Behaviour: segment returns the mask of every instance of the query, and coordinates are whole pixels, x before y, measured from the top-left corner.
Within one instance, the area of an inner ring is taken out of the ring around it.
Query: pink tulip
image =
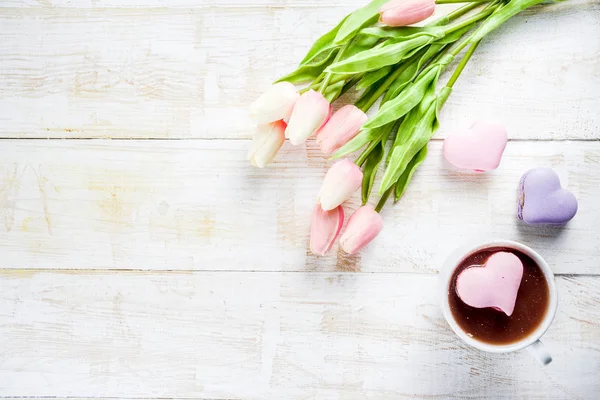
[[[409,25],[417,23],[426,19],[432,15],[435,9],[435,0],[392,0],[387,3],[379,10],[381,22],[389,26],[396,27]]]
[[[331,154],[356,136],[359,132],[361,127],[368,119],[367,115],[360,109],[353,105],[345,105],[334,114],[320,130],[317,137],[317,143],[320,143],[321,149],[325,154]]]
[[[289,118],[292,112],[294,105],[298,99],[299,95],[294,85],[288,82],[280,82],[273,85],[255,101],[250,105],[249,110],[250,115],[257,124],[264,124]]]
[[[307,138],[315,134],[327,121],[331,114],[331,106],[322,94],[313,90],[309,90],[301,95],[294,107],[286,130],[285,135],[293,145],[298,145],[304,143]]]
[[[332,210],[324,211],[318,202],[313,211],[310,241],[311,250],[314,254],[323,256],[330,250],[341,230],[344,220],[344,215],[343,208],[340,206]]]
[[[327,172],[322,185],[319,196],[319,201],[324,211],[331,210],[339,206],[361,187],[363,177],[363,173],[357,165],[346,159],[344,159],[334,164]]]
[[[277,121],[275,122],[259,126],[257,131],[253,139],[251,147],[248,152],[247,159],[255,166],[261,168],[265,167],[270,162],[271,162],[285,141],[284,133],[286,126],[285,122],[281,121]]]
[[[342,248],[346,253],[351,254],[355,253],[370,242],[380,233],[383,228],[383,220],[379,213],[374,210],[371,206],[362,206],[356,210],[349,220],[346,228],[340,240],[340,244]]]

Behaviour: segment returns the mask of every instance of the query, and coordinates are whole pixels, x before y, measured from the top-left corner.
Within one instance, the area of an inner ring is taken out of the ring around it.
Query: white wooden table
[[[430,147],[430,154],[401,203],[384,211],[385,230],[364,252],[353,258],[335,250],[323,259],[308,252],[309,215],[328,162],[311,141],[304,149],[286,145],[274,164],[263,170],[250,168],[245,157],[253,127],[244,109],[276,77],[292,69],[315,38],[364,0],[1,0],[0,13],[0,398],[351,399],[598,399],[600,395],[600,5],[599,0],[571,0],[516,17],[483,43],[459,80],[442,116],[442,127]],[[515,239],[535,247],[555,269],[560,298],[557,319],[543,339],[555,357],[550,367],[540,368],[528,354],[492,355],[470,349],[454,336],[441,315],[435,292],[439,267],[450,251],[466,241],[487,237]],[[515,221],[516,185],[522,172],[536,166],[553,166],[580,201],[580,212],[564,229],[531,228]],[[477,177],[453,173],[440,159],[441,138],[477,118],[493,118],[505,122],[511,139],[499,170]]]

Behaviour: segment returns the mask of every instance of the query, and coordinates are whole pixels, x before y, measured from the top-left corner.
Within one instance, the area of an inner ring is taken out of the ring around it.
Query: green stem
[[[445,31],[445,35],[448,35],[452,33],[468,26],[480,20],[489,16],[494,12],[495,8],[491,7],[486,7],[485,9],[458,23],[448,26]]]
[[[544,2],[546,0],[510,0],[507,4],[500,8],[496,7],[498,12],[496,13],[482,24],[473,34],[470,39],[472,44],[473,43],[480,40],[489,33],[496,29],[513,16],[530,7]]]
[[[377,205],[374,210],[379,213],[382,209],[389,198],[396,185],[394,184],[384,192]]]
[[[452,88],[455,83],[465,67],[467,63],[476,49],[480,42],[481,41],[476,41],[478,42],[473,43],[468,50],[462,59],[450,78],[445,87]]]
[[[324,78],[320,86],[319,91],[320,93],[324,95],[326,89],[329,84],[331,79],[332,79],[333,74],[329,72],[330,73],[326,73]],[[338,52],[332,63],[333,65],[337,62],[342,58],[343,54],[345,51],[349,46],[352,41],[348,41]]]
[[[338,100],[336,99],[340,97],[354,86],[360,81],[361,77],[362,76],[359,75],[355,76],[347,82],[344,85],[342,89],[335,99],[333,101]]]
[[[476,8],[490,0],[480,0],[482,1],[472,2],[468,3],[443,16],[425,25],[425,27],[437,27],[446,25],[450,22],[462,16],[475,8]]]
[[[436,0],[435,3],[438,4],[443,4],[462,3],[480,3],[486,0]]]
[[[392,131],[397,129],[400,120],[390,126],[382,128],[383,129],[381,135],[372,140],[359,157],[355,162],[360,168],[363,165],[372,151],[380,144],[383,140],[384,146],[387,141]]]
[[[448,51],[450,47],[447,43],[426,63],[424,65],[419,72],[419,75],[414,79],[416,80],[420,74],[425,68],[426,66],[438,63],[444,56]]]
[[[338,74],[331,74],[333,75],[328,84],[332,84],[345,80],[351,76],[352,75]],[[323,73],[322,72],[321,76],[317,77],[314,82],[310,85],[310,89],[316,90],[320,90],[319,89],[323,81],[323,77],[327,74]]]
[[[393,82],[410,64],[406,63],[398,67],[392,74],[388,75],[386,79],[360,108],[365,114],[370,108],[385,91]]]
[[[486,25],[484,23],[471,34],[454,48],[452,50],[450,53],[455,58],[467,45],[472,44],[476,41],[481,41],[482,37],[477,40],[474,40],[479,33],[481,29]],[[502,0],[496,0],[496,1],[488,5],[482,12],[484,11],[492,14],[502,9],[501,4],[502,6]]]
[[[487,1],[476,1],[469,3],[453,11],[446,15],[445,18],[447,18],[448,22],[452,21],[462,16],[477,7],[485,3]]]
[[[364,163],[367,159],[369,155],[375,147],[379,144],[379,140],[374,140],[369,143],[369,144],[365,150],[363,151],[359,157],[354,163],[360,167],[362,167]]]

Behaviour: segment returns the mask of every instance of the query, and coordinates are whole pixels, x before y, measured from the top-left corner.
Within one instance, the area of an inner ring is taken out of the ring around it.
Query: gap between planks
[[[21,0],[6,0],[0,3],[0,8],[7,9],[30,10],[50,10],[94,9],[127,10],[131,9],[147,11],[158,10],[179,10],[184,9],[208,11],[213,10],[224,10],[271,9],[312,9],[343,8],[353,11],[365,5],[365,0],[342,0],[327,2],[315,0],[311,1],[301,0],[289,0],[285,1],[275,0],[258,1],[252,2],[228,1],[234,4],[224,4],[218,0],[204,1],[204,4],[200,4],[196,1],[186,0],[178,0],[170,1],[168,6],[157,0],[127,1],[96,0],[91,2],[84,0],[67,1],[53,0],[36,1],[32,6]],[[570,0],[568,6],[587,4],[590,0]],[[437,7],[456,7],[458,4],[444,4]],[[525,10],[527,14],[539,13],[539,10]]]
[[[88,274],[137,274],[162,275],[167,273],[181,275],[193,275],[223,273],[266,274],[303,274],[315,276],[331,276],[378,275],[387,275],[392,276],[396,275],[411,276],[438,276],[440,271],[426,271],[422,272],[406,271],[326,271],[292,270],[288,271],[282,270],[231,270],[206,269],[202,270],[182,269],[163,269],[159,270],[155,269],[131,268],[123,269],[113,268],[101,269],[95,268],[91,269],[83,268],[53,269],[45,269],[41,268],[27,269],[0,268],[0,277],[13,275],[17,276],[25,274],[27,275],[44,274],[79,274],[83,273]],[[599,274],[587,273],[578,274],[572,273],[553,273],[554,277],[559,277],[567,279],[588,278],[600,278]]]
[[[89,397],[91,396],[53,396],[50,395],[46,396],[0,396],[0,400],[46,400],[50,399],[55,400],[92,400],[96,399],[109,400],[240,400],[240,397],[222,398],[192,397],[129,397],[107,396]]]
[[[235,137],[231,138],[209,137],[204,138],[200,137],[191,137],[185,138],[171,137],[133,137],[129,138],[125,137],[81,137],[49,137],[37,136],[29,137],[9,136],[7,137],[0,137],[0,141],[28,140],[47,141],[99,141],[125,141],[129,142],[142,141],[148,142],[149,141],[220,141],[224,142],[235,141],[251,141],[252,137]],[[555,139],[533,138],[509,138],[507,142],[599,142],[600,138],[561,138]],[[446,138],[439,138],[433,137],[429,142],[443,142]],[[296,146],[301,150],[305,146]]]

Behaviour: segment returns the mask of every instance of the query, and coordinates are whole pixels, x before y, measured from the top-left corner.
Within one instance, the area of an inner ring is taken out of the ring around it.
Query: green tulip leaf
[[[372,97],[379,91],[381,86],[385,84],[387,77],[386,75],[386,79],[381,79],[375,82],[362,93],[359,99],[355,102],[355,106],[366,112],[370,107],[367,108],[368,103],[372,102]],[[363,76],[367,74],[366,72]]]
[[[458,40],[467,32],[472,29],[475,25],[475,23],[469,25],[442,37],[434,42],[437,44],[449,44],[453,43]]]
[[[340,81],[333,84],[327,86],[324,93],[324,97],[326,98],[329,103],[332,103],[339,95],[343,89],[345,83],[344,81]]]
[[[413,175],[417,168],[425,159],[427,155],[428,151],[427,145],[425,145],[411,160],[408,164],[405,170],[400,177],[397,182],[395,188],[394,199],[394,203],[398,201],[402,196],[411,180]]]
[[[418,52],[423,47],[433,41],[432,36],[420,35],[412,39],[399,41],[387,41],[376,46],[368,50],[363,51],[348,58],[332,64],[325,71],[335,73],[358,73],[365,72],[382,68],[386,66],[396,64]]]
[[[362,204],[364,205],[368,202],[377,173],[385,152],[385,145],[395,124],[395,123],[384,126],[380,130],[380,137],[372,141],[371,143],[365,151],[359,158],[357,162],[366,155],[365,165],[363,170],[362,195]]]
[[[301,66],[294,72],[280,79],[280,81],[288,81],[292,83],[302,83],[313,80],[311,88],[318,90],[325,75],[323,71],[327,66],[331,64],[340,50],[337,46],[332,48],[328,48],[322,51],[317,61],[312,61],[309,63]],[[345,50],[341,58],[342,60],[360,52],[367,50],[374,46],[377,41],[372,38],[368,38],[360,40],[354,40]],[[358,74],[334,74],[330,81],[330,84],[336,83],[343,80],[347,80]],[[314,75],[318,72],[317,76]]]
[[[339,24],[330,31],[326,33],[316,40],[304,58],[300,63],[300,67],[301,66],[310,62],[314,59],[320,54],[324,52],[328,51],[339,46],[333,44],[335,38],[338,32],[349,16],[346,16]]]
[[[383,5],[390,0],[373,0],[367,5],[349,14],[339,28],[334,40],[334,44],[343,44],[355,36],[359,30],[366,26],[376,23],[379,17],[378,12]]]
[[[511,0],[509,3],[501,7],[482,23],[472,37],[469,38],[469,43],[471,44],[481,41],[487,34],[496,29],[513,16],[530,7],[544,2],[546,0]]]
[[[359,53],[370,49],[377,45],[379,41],[379,39],[375,37],[367,37],[364,36],[360,37],[356,37],[348,47],[344,53],[344,60]]]
[[[384,141],[378,141],[376,146],[371,152],[367,158],[363,170],[363,178],[361,191],[362,197],[362,205],[365,205],[368,201],[374,182],[377,172],[379,166],[383,158],[384,154]]]
[[[351,79],[343,82],[345,82],[337,97],[335,98],[339,98],[341,96],[357,84],[360,79],[360,76],[356,76]]]
[[[439,118],[439,115],[441,111],[441,109],[452,92],[452,88],[445,86],[440,91],[437,96],[436,105],[436,117]]]
[[[355,163],[360,166],[362,166],[371,152],[384,137],[384,145],[388,139],[390,134],[394,128],[398,123],[392,123],[387,125],[386,125],[377,129],[378,134],[369,144],[366,148],[356,160]]]
[[[408,164],[415,156],[429,141],[439,126],[439,122],[437,118],[437,100],[433,98],[433,101],[424,100],[427,104],[415,110],[415,114],[419,114],[414,118],[419,121],[412,126],[409,132],[403,133],[399,143],[391,149],[391,157],[380,186],[379,193],[382,194],[393,185],[397,182],[406,169]]]
[[[390,86],[383,99],[384,102],[396,97],[403,89],[415,79],[421,69],[433,56],[441,50],[445,46],[434,43],[428,47],[427,51],[419,58],[405,69],[394,81]]]
[[[418,36],[425,35],[431,36],[435,39],[440,39],[444,37],[445,28],[441,27],[382,27],[376,26],[366,28],[360,31],[358,35],[370,36],[382,39],[386,39],[390,38],[400,40],[407,40],[412,39]]]
[[[364,129],[370,129],[378,127],[399,119],[419,104],[424,97],[427,91],[432,85],[434,86],[440,72],[440,68],[432,68],[413,83],[411,84],[396,97],[382,105],[378,113],[364,125]]]
[[[339,149],[333,154],[332,159],[340,158],[352,153],[358,150],[373,140],[379,137],[381,133],[381,129],[371,129],[369,130],[363,130],[356,136]]]
[[[389,166],[392,154],[394,148],[406,142],[411,135],[415,127],[418,122],[421,115],[419,108],[415,108],[405,116],[400,125],[398,129],[391,148],[388,154],[386,162]]]
[[[378,70],[370,71],[364,74],[361,80],[356,85],[357,90],[362,90],[367,89],[387,76],[392,70],[392,66],[388,66]]]
[[[318,78],[325,69],[328,66],[332,63],[337,53],[337,49],[329,49],[329,53],[321,60],[312,62],[302,65],[297,69],[291,73],[279,79],[277,82],[285,81],[296,84],[312,81]]]

